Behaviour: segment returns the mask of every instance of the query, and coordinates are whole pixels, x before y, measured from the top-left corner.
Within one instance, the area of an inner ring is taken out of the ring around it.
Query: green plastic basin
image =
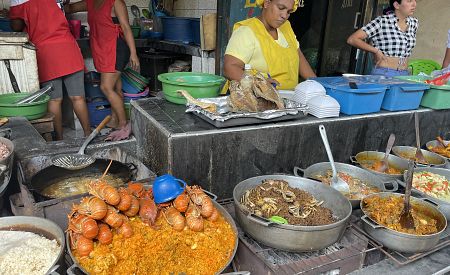
[[[162,82],[163,93],[166,99],[167,100],[173,103],[180,104],[186,104],[186,99],[175,91],[179,90],[187,90],[193,98],[203,98],[216,97],[219,95],[221,87],[225,81],[225,77],[204,73],[182,72],[174,72],[172,73],[166,73],[158,75],[158,80]]]
[[[46,95],[42,97],[38,101],[30,103],[22,104],[18,105],[13,103],[31,94],[29,93],[13,93],[11,94],[4,94],[0,95],[0,117],[8,117],[21,116],[25,117],[29,120],[37,119],[43,117],[47,112],[47,104],[50,99],[50,96]]]
[[[421,101],[420,105],[426,107],[433,109],[450,109],[450,85],[449,84],[445,85],[439,86],[434,85],[430,85],[430,89],[425,91]],[[398,78],[411,81],[424,83],[428,79],[432,79],[427,77],[419,76],[399,76]]]

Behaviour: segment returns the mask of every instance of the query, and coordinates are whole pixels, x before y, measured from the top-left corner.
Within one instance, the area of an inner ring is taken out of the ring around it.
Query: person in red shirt
[[[120,74],[129,62],[131,69],[139,70],[139,60],[137,56],[134,39],[128,19],[128,14],[124,0],[83,0],[63,7],[66,13],[73,13],[83,11],[88,11],[88,21],[90,29],[90,46],[96,70],[101,74],[101,89],[111,104],[112,114],[111,126],[118,129],[110,134],[107,139],[114,140],[127,139],[131,132],[130,124],[127,124],[123,100],[122,86]]]
[[[48,111],[54,115],[54,124],[57,140],[63,139],[62,118],[62,113],[61,109],[63,94],[63,84],[65,85],[68,95],[72,102],[74,110],[80,122],[86,136],[91,133],[87,107],[84,94],[84,61],[77,43],[70,31],[68,23],[63,12],[57,4],[55,0],[11,0],[10,11],[11,26],[14,31],[26,31],[31,42],[36,46],[37,52],[37,59],[39,79],[42,86],[52,83],[54,89],[50,92],[51,99],[48,105]]]

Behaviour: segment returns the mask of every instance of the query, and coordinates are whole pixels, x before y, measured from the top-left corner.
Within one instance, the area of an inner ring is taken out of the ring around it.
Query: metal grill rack
[[[450,228],[448,227],[443,233],[437,245],[431,250],[425,252],[413,254],[411,253],[404,253],[390,250],[384,247],[375,240],[368,235],[362,228],[360,223],[356,221],[352,221],[351,226],[361,234],[375,243],[380,247],[380,251],[382,252],[395,263],[398,265],[405,265],[413,262],[429,255],[446,247],[450,245]]]
[[[319,251],[302,253],[293,253],[271,248],[257,242],[245,234],[237,224],[239,235],[239,246],[233,264],[236,270],[247,270],[254,274],[316,274],[338,270],[340,274],[345,274],[358,269],[362,268],[367,253],[380,249],[381,245],[372,241],[353,227],[353,225],[349,225],[343,236],[339,242],[331,246]],[[234,218],[234,205],[233,200],[225,200],[220,202]]]

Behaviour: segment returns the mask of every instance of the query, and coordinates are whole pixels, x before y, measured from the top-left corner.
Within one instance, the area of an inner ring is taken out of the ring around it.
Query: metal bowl
[[[351,203],[338,191],[330,187],[305,178],[283,175],[265,175],[247,179],[236,185],[233,191],[233,195],[235,207],[236,218],[245,233],[249,235],[256,240],[268,246],[287,251],[297,252],[316,251],[327,247],[338,241],[344,233],[352,211]],[[319,201],[324,201],[323,206],[332,210],[334,216],[339,220],[332,224],[316,226],[305,226],[278,224],[261,217],[251,214],[239,201],[246,191],[259,185],[266,179],[281,180],[287,181],[290,187],[301,189],[311,194]]]
[[[8,149],[10,153],[4,158],[0,160],[0,198],[1,198],[6,189],[9,183],[11,176],[13,163],[14,151],[14,145],[9,139],[2,137],[0,137],[0,143],[1,143],[5,144]]]
[[[432,140],[428,142],[427,141],[426,146],[427,150],[434,153],[431,149],[432,147],[436,147],[440,146],[440,143],[436,140]],[[441,156],[447,160],[447,164],[446,164],[445,168],[450,168],[450,158],[448,157],[446,157],[437,153],[435,154],[437,154]],[[450,141],[444,140],[444,144],[446,144],[446,145],[450,143]]]
[[[421,149],[425,159],[429,164],[423,164],[415,162],[416,166],[423,167],[438,167],[443,168],[445,167],[447,162],[446,159],[438,154],[425,150]],[[410,160],[414,159],[415,154],[417,149],[415,148],[417,147],[405,146],[395,146],[392,148],[392,152],[399,157],[407,160],[412,159]]]
[[[422,197],[424,197],[440,205],[440,211],[445,215],[448,220],[450,220],[450,201],[446,201],[432,196],[418,190],[413,187],[411,191]],[[433,173],[444,176],[445,177],[450,181],[450,170],[445,169],[441,168],[423,167],[421,168],[416,168],[415,167],[414,172],[418,172],[425,171]],[[399,181],[399,184],[404,187],[405,185],[404,181]],[[404,176],[404,180],[406,180],[406,175],[402,175]]]
[[[364,230],[373,238],[386,247],[400,252],[411,253],[415,253],[427,251],[435,247],[439,240],[441,235],[447,227],[447,219],[437,207],[431,203],[411,196],[411,201],[426,208],[428,213],[438,220],[438,225],[439,232],[429,235],[416,235],[395,231],[379,224],[370,218],[365,211],[364,202],[361,200],[361,209],[364,214],[361,218]],[[379,193],[365,197],[379,196],[383,197],[392,196],[396,196],[403,197],[403,194],[393,193]]]
[[[238,245],[238,231],[235,223],[233,219],[223,206],[216,202],[217,196],[212,194],[208,192],[204,192],[212,197],[212,202],[216,208],[229,224],[230,224],[235,235],[235,246],[231,255],[227,262],[220,271],[217,272],[217,274],[221,274],[231,263],[236,253]],[[67,269],[67,274],[72,275],[78,274],[80,273],[85,274],[89,274],[78,262],[71,250],[70,245],[70,238],[68,233],[66,233],[66,241],[69,255],[74,264]]]
[[[340,172],[346,173],[353,177],[357,178],[364,181],[367,185],[371,186],[376,187],[382,192],[393,192],[397,190],[398,186],[397,181],[388,181],[384,182],[381,178],[376,175],[361,168],[352,165],[336,162],[335,163],[336,169]],[[319,175],[324,175],[329,170],[331,170],[331,166],[329,162],[321,162],[310,166],[304,170],[295,166],[294,171],[294,175],[299,176],[299,171],[302,172],[304,177],[310,178],[316,180],[315,178]],[[353,209],[359,208],[360,204],[360,199],[350,199]],[[387,188],[388,185],[392,185],[392,189]]]
[[[0,230],[4,230],[21,231],[31,232],[45,237],[52,240],[55,239],[60,246],[60,250],[57,258],[53,262],[50,269],[48,270],[46,274],[50,274],[57,269],[60,269],[60,274],[64,274],[64,260],[63,256],[65,247],[65,241],[64,234],[61,228],[55,223],[50,220],[38,217],[26,216],[11,216],[0,218]]]
[[[363,151],[354,156],[350,157],[351,162],[360,165],[361,168],[374,174],[384,181],[391,181],[397,179],[401,180],[403,177],[403,173],[408,167],[408,163],[406,160],[401,158],[394,155],[389,154],[388,159],[388,165],[395,168],[400,170],[402,172],[399,174],[390,174],[378,172],[374,170],[367,168],[367,166],[371,166],[375,161],[381,161],[384,157],[385,153],[380,152],[376,151]]]

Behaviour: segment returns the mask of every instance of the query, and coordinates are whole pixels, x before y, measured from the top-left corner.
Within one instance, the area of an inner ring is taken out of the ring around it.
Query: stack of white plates
[[[307,104],[309,108],[309,112],[310,114],[319,118],[334,117],[338,117],[339,115],[340,110],[340,106],[338,102],[333,98],[329,96],[325,95],[321,96],[317,96],[310,99],[307,103]]]
[[[319,82],[312,80],[306,80],[306,81],[299,83],[296,87],[292,99],[297,102],[304,104],[308,104],[306,103],[312,98],[318,96],[322,96],[326,94],[326,90],[325,89]]]

